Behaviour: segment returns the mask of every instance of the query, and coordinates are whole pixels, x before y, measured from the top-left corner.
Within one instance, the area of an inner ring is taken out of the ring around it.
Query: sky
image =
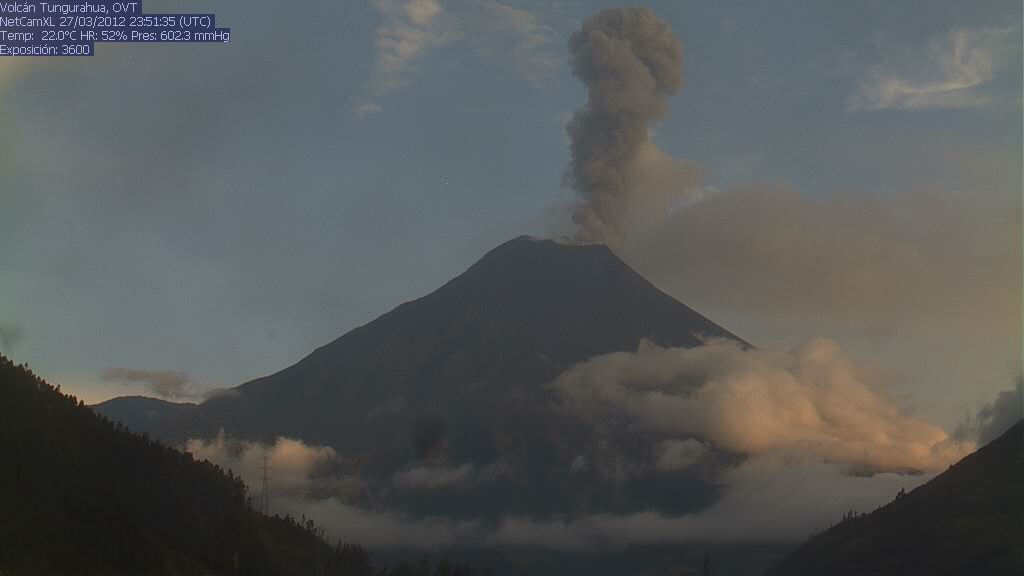
[[[585,18],[612,3],[572,1],[425,0],[318,3],[288,15],[278,1],[148,1],[147,12],[214,12],[233,31],[231,45],[98,45],[96,57],[74,60],[0,60],[0,351],[89,402],[140,392],[184,401],[279,370],[351,329],[442,284],[513,235],[573,235],[571,214],[580,197],[569,175],[570,137],[565,126],[589,96],[569,63],[569,37]],[[1022,9],[1019,2],[665,2],[649,2],[682,44],[682,86],[665,97],[665,115],[651,121],[649,136],[659,155],[688,176],[686,194],[655,221],[633,220],[616,252],[656,285],[761,348],[788,348],[827,337],[877,373],[901,407],[950,430],[1010,386],[1021,365]]]

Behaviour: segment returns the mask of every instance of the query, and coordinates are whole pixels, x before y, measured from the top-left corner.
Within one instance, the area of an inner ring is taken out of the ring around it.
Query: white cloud
[[[382,17],[382,22],[376,31],[374,67],[366,91],[366,100],[356,104],[353,109],[355,116],[361,117],[380,112],[383,107],[374,100],[387,93],[400,88],[407,83],[410,64],[430,51],[452,40],[454,32],[450,23],[444,18],[443,9],[438,0],[370,0]]]
[[[992,28],[979,30],[953,29],[944,39],[932,42],[926,54],[902,63],[898,68],[888,64],[880,64],[869,69],[860,82],[857,93],[850,100],[850,108],[868,110],[891,109],[914,110],[933,108],[984,108],[1003,104],[1002,100],[984,90],[1008,60],[1007,56],[1015,50],[1018,42],[1016,31],[1005,28]]]
[[[696,348],[664,348],[644,343],[636,353],[619,352],[592,358],[565,371],[550,385],[570,407],[596,422],[626,418],[632,425],[666,435],[686,434],[701,437],[717,447],[748,455],[777,454],[799,455],[876,471],[906,469],[928,471],[941,470],[973,449],[973,444],[952,439],[941,428],[903,413],[889,399],[868,384],[865,372],[853,364],[833,341],[818,339],[788,352],[745,350],[732,341],[716,340]]]
[[[466,19],[468,27],[479,32],[471,37],[482,52],[507,58],[519,76],[538,86],[557,72],[563,61],[558,33],[552,28],[540,22],[534,14],[526,10],[512,7],[495,0],[473,0],[466,5],[470,10]]]
[[[685,440],[670,439],[659,442],[655,447],[655,466],[656,470],[671,471],[680,470],[692,466],[711,451],[705,443],[693,438],[689,438]]]
[[[505,60],[513,67],[519,76],[534,84],[540,84],[556,70],[562,61],[553,48],[557,44],[558,34],[551,28],[543,24],[529,11],[509,6],[495,0],[460,0],[443,7],[438,0],[370,0],[384,19],[376,31],[374,67],[363,98],[352,107],[355,117],[363,117],[381,112],[383,108],[379,99],[386,94],[402,88],[409,83],[413,63],[441,47],[454,42],[463,42],[477,52],[499,61]]]
[[[417,25],[428,25],[443,10],[437,0],[408,0],[404,6],[404,11],[409,21]]]
[[[345,500],[360,494],[364,491],[363,483],[356,478],[333,476],[321,473],[341,458],[333,448],[326,446],[307,445],[300,440],[280,437],[270,444],[228,438],[222,430],[217,437],[210,439],[189,439],[183,449],[198,459],[205,459],[237,474],[250,489],[252,495],[257,496],[262,484],[263,457],[267,455],[271,472],[269,488],[272,512],[291,511],[280,506],[280,501],[331,496]]]

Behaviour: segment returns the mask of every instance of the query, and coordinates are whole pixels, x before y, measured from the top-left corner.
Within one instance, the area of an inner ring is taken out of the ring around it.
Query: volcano
[[[683,512],[701,508],[716,497],[710,471],[652,472],[615,480],[618,470],[641,467],[626,455],[649,455],[653,444],[640,433],[626,430],[600,434],[568,411],[559,410],[546,384],[571,365],[604,353],[635,350],[644,339],[660,346],[693,347],[710,338],[742,339],[657,289],[603,245],[572,245],[520,236],[494,249],[460,275],[428,295],[402,305],[318,349],[288,369],[246,383],[198,405],[173,404],[147,398],[118,398],[96,406],[96,410],[135,429],[171,443],[223,434],[237,438],[268,441],[283,436],[332,447],[348,462],[346,473],[361,477],[376,500],[412,513],[476,517],[511,513],[537,515],[631,511],[651,508]],[[413,467],[476,472],[479,478],[458,490],[409,491],[395,488],[395,474]]]

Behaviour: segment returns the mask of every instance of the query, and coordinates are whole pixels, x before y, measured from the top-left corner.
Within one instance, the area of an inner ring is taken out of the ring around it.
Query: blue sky
[[[0,325],[6,332],[5,352],[90,402],[146,388],[101,381],[107,367],[182,372],[197,390],[231,386],[285,367],[322,344],[400,303],[434,289],[497,244],[515,235],[564,233],[573,192],[562,185],[569,157],[564,123],[586,100],[585,88],[570,74],[566,43],[583,19],[612,3],[473,0],[316,3],[290,15],[279,2],[146,2],[147,11],[213,11],[234,32],[231,45],[98,45],[97,56],[86,60],[0,61]],[[654,12],[669,22],[684,47],[684,88],[670,100],[670,116],[653,130],[661,150],[699,165],[710,194],[745,187],[793,190],[805,201],[871,198],[922,233],[907,236],[869,224],[863,233],[893,238],[921,264],[920,278],[893,279],[908,292],[961,290],[947,298],[929,296],[914,314],[891,313],[876,290],[855,301],[869,309],[886,309],[884,321],[857,324],[858,308],[809,311],[737,291],[693,288],[672,258],[623,252],[660,286],[762,346],[789,346],[819,336],[833,337],[867,363],[895,373],[894,394],[949,427],[970,407],[1004,389],[1020,361],[1021,13],[1020,2],[835,2],[651,2]],[[956,303],[983,301],[991,284],[1004,289],[977,308]],[[971,242],[944,243],[938,237],[958,234]],[[843,238],[857,245],[858,231],[852,224]]]

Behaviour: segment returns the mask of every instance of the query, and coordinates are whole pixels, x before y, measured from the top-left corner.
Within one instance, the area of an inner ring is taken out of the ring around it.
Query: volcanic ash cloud
[[[571,164],[567,177],[582,199],[572,217],[579,228],[577,240],[619,245],[631,220],[645,213],[663,212],[664,206],[651,206],[672,201],[671,195],[685,192],[696,171],[658,150],[649,137],[649,127],[667,114],[667,98],[682,87],[682,47],[668,25],[647,8],[623,8],[603,11],[586,20],[569,42],[573,74],[586,85],[588,92],[587,104],[575,113],[566,128],[571,142]],[[675,173],[669,180],[669,192],[663,193],[648,177],[651,162],[662,166]]]

